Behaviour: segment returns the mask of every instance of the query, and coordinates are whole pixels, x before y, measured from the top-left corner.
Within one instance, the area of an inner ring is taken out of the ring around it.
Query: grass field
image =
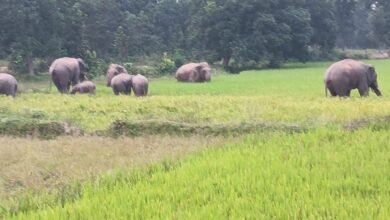
[[[322,130],[316,130],[307,133],[290,135],[282,134],[258,134],[248,136],[242,143],[229,145],[217,150],[206,150],[199,154],[185,158],[181,161],[152,166],[148,171],[134,171],[130,173],[122,173],[105,177],[98,182],[85,186],[84,193],[81,198],[62,207],[44,208],[37,212],[21,214],[16,219],[158,219],[223,219],[227,218],[238,219],[242,218],[261,219],[299,219],[303,218],[314,219],[387,219],[390,215],[390,203],[389,174],[390,158],[388,141],[390,137],[389,131],[374,132],[369,130],[346,132]]]
[[[178,83],[170,78],[150,80],[150,97],[140,98],[113,95],[111,89],[99,83],[96,96],[80,95],[70,96],[60,95],[54,90],[47,92],[47,82],[23,84],[23,92],[14,100],[7,97],[0,97],[0,131],[18,138],[2,137],[0,148],[0,217],[23,219],[72,219],[76,218],[111,219],[156,218],[196,219],[245,218],[275,219],[299,218],[322,219],[390,219],[390,144],[390,60],[368,61],[376,67],[379,85],[384,97],[376,97],[373,92],[369,98],[360,98],[355,90],[350,99],[326,98],[322,81],[324,71],[330,63],[290,64],[279,70],[248,71],[237,75],[215,73],[211,83],[197,84]],[[44,133],[49,130],[42,125],[50,121],[63,122],[82,131],[77,137],[60,137],[50,140],[34,139],[34,132],[22,132],[39,124],[39,131]],[[111,134],[120,131],[131,137],[110,138]],[[72,182],[83,182],[73,189]],[[108,172],[117,173],[103,175]]]

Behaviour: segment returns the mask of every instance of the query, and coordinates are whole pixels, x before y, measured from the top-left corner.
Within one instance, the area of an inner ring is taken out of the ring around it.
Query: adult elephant
[[[71,85],[73,86],[77,84],[85,79],[85,72],[88,68],[87,64],[80,58],[63,57],[55,60],[51,65],[49,69],[49,73],[51,74],[52,80],[55,85],[60,93],[68,93]]]
[[[127,74],[129,73],[119,73],[119,74],[114,76],[111,81],[110,83],[112,88],[115,95],[120,95],[118,94],[122,93],[126,95],[130,95],[131,94],[131,90],[132,78],[134,76]]]
[[[147,96],[148,92],[148,81],[146,77],[140,74],[136,74],[138,75],[133,76],[131,80],[131,85],[134,93],[136,97],[143,96]]]
[[[4,95],[15,97],[17,90],[18,85],[17,84],[17,80],[11,75],[7,73],[0,73],[0,94],[6,94]]]
[[[363,63],[355,60],[349,59],[345,59],[331,65],[326,71],[324,76],[325,92],[327,97],[327,90],[329,90],[332,96],[349,97],[352,89],[358,89],[360,96],[368,96],[370,88],[375,92],[377,96],[381,96],[382,94],[378,87],[377,78],[377,74],[373,66],[368,64]]]
[[[176,71],[176,78],[178,81],[185,82],[209,82],[211,79],[211,69],[207,62],[202,62],[200,63],[189,63],[182,66]]]
[[[107,87],[110,87],[111,85],[111,81],[113,78],[115,76],[121,73],[128,73],[126,69],[122,66],[117,64],[110,64],[107,70],[106,74],[107,80],[107,84],[106,82]]]

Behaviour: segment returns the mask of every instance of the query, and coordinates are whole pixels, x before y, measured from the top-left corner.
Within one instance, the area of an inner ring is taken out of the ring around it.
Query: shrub
[[[161,74],[169,74],[174,73],[176,69],[175,62],[174,62],[168,57],[167,53],[164,53],[161,62],[158,66],[158,69]]]
[[[87,63],[89,68],[87,74],[86,74],[89,79],[93,79],[98,76],[103,75],[105,74],[106,70],[108,64],[102,59],[98,57],[95,51],[86,50],[85,54],[84,55],[83,60]]]

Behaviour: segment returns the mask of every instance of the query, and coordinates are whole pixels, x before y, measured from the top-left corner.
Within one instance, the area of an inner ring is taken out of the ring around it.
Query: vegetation
[[[128,219],[134,218],[320,218],[387,219],[390,214],[390,194],[388,190],[389,166],[388,144],[390,124],[390,76],[386,70],[390,68],[387,60],[366,62],[374,64],[378,73],[378,82],[384,96],[360,98],[355,90],[349,99],[324,97],[323,72],[330,63],[291,63],[278,70],[245,71],[235,76],[217,72],[210,83],[193,84],[176,82],[172,76],[150,80],[150,97],[114,96],[112,91],[101,82],[98,86],[96,95],[60,95],[54,88],[49,92],[47,80],[38,78],[38,83],[28,83],[28,87],[38,85],[43,91],[25,89],[15,99],[0,96],[0,133],[6,137],[0,137],[0,217],[21,219],[102,218]],[[22,137],[10,138],[9,135]]]
[[[4,0],[0,6],[0,57],[11,61],[10,66],[14,71],[23,74],[33,74],[39,72],[39,66],[47,67],[53,59],[63,56],[74,56],[84,58],[92,68],[89,77],[100,75],[107,63],[111,61],[141,63],[146,59],[154,60],[154,65],[163,75],[166,68],[160,69],[160,59],[166,51],[177,65],[183,61],[204,60],[211,62],[222,62],[226,69],[235,72],[245,69],[264,67],[278,67],[288,60],[302,61],[335,58],[332,49],[336,46],[340,48],[385,48],[389,47],[388,32],[389,15],[387,16],[389,5],[387,1],[303,0],[278,1],[270,0],[255,1],[217,0],[124,0],[120,1],[112,0],[97,1],[83,0]]]
[[[291,64],[284,69],[276,70],[250,71],[237,75],[216,74],[211,83],[195,84],[177,83],[173,78],[167,78],[150,81],[150,97],[138,99],[133,96],[113,96],[111,88],[106,87],[103,83],[98,86],[96,96],[77,95],[73,96],[61,96],[53,87],[51,93],[22,93],[15,100],[5,97],[1,98],[0,108],[11,112],[24,118],[37,118],[48,121],[62,121],[89,133],[108,130],[117,122],[157,122],[150,124],[151,128],[157,124],[165,123],[176,124],[188,124],[198,126],[240,127],[243,123],[255,126],[261,124],[295,125],[304,128],[336,124],[342,126],[362,119],[371,118],[379,119],[390,115],[390,101],[386,94],[390,94],[389,82],[390,78],[386,71],[389,67],[388,61],[369,61],[376,66],[380,88],[385,96],[378,99],[372,92],[370,99],[360,99],[357,91],[352,92],[353,97],[348,100],[333,98],[325,99],[324,86],[322,80],[324,71],[329,63],[316,63],[304,65],[295,65]]]
[[[82,197],[64,205],[45,206],[35,211],[20,213],[14,219],[45,219],[86,218],[101,219],[105,218],[126,219],[153,218],[266,218],[306,218],[379,219],[387,219],[390,214],[390,192],[388,188],[389,146],[387,142],[390,137],[388,130],[376,131],[365,129],[353,132],[348,132],[337,130],[318,129],[300,134],[271,133],[255,134],[247,137],[240,144],[231,144],[219,149],[207,150],[176,162],[166,162],[150,167],[147,171],[139,170],[130,173],[122,172],[115,175],[110,175],[83,187]]]

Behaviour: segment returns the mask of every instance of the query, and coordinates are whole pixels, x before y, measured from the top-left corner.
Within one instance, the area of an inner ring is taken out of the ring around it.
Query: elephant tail
[[[328,97],[328,92],[326,84],[325,87],[325,96]]]
[[[18,90],[18,86],[16,83],[14,87],[13,97],[15,97]]]

